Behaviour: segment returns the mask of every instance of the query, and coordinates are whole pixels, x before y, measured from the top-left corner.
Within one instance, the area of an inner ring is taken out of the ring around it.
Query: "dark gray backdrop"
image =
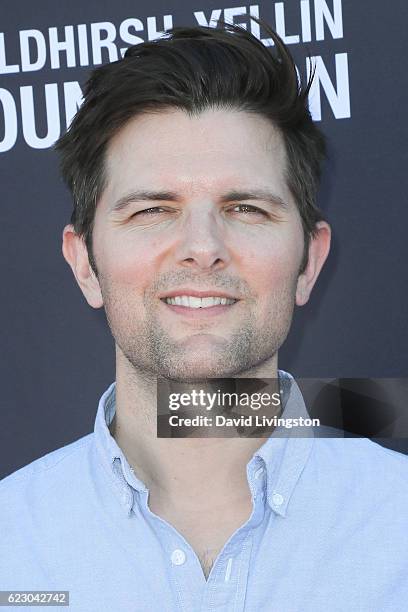
[[[158,30],[163,29],[163,15],[172,15],[174,25],[197,24],[193,11],[202,11],[208,18],[212,10],[241,7],[249,12],[249,6],[231,2],[143,2],[70,1],[58,4],[50,0],[36,2],[3,0],[1,6],[0,75],[0,139],[12,137],[13,103],[17,122],[17,142],[0,154],[1,190],[1,332],[1,386],[0,478],[32,460],[91,431],[99,397],[114,377],[113,344],[102,312],[88,308],[61,254],[61,233],[71,211],[70,197],[59,179],[57,158],[50,147],[32,148],[24,135],[21,102],[32,85],[37,137],[47,136],[44,85],[57,83],[62,129],[65,115],[63,83],[83,83],[94,62],[89,42],[89,65],[79,66],[77,38],[75,66],[68,67],[65,53],[60,53],[61,68],[51,68],[48,41],[44,68],[22,71],[19,31],[36,30],[48,40],[48,29],[55,27],[61,39],[66,25],[83,25],[90,41],[90,24],[109,22],[119,31],[115,42],[121,49],[127,46],[120,38],[119,26],[128,18],[139,19],[144,29],[136,34],[147,40],[147,17],[152,31],[154,16]],[[351,117],[337,118],[323,87],[321,94],[321,126],[329,140],[330,152],[319,201],[334,230],[333,250],[308,306],[297,310],[290,335],[280,354],[280,366],[298,376],[325,377],[407,377],[406,351],[407,341],[407,162],[406,144],[407,134],[407,6],[405,1],[311,0],[302,4],[311,11],[311,42],[289,45],[303,74],[306,53],[321,57],[335,89],[336,85],[335,57],[346,53]],[[300,0],[262,2],[251,9],[275,26],[275,11],[284,11],[287,35],[301,34]],[[337,39],[329,29],[329,16],[341,11],[343,34],[339,36],[337,13]],[[323,40],[316,40],[315,10],[326,16]],[[30,61],[35,64],[37,48],[32,37],[29,46]],[[102,50],[102,62],[110,61],[106,50]],[[29,131],[29,117],[25,110],[25,131]],[[236,17],[236,23],[248,23],[247,17]],[[408,451],[406,441],[398,448]]]

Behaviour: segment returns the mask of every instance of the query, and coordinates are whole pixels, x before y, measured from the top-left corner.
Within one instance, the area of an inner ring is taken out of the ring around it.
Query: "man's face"
[[[174,110],[141,116],[130,121],[111,141],[106,157],[107,185],[97,207],[93,236],[93,247],[101,293],[108,320],[120,353],[136,368],[150,374],[181,380],[234,376],[276,365],[276,354],[290,327],[304,245],[301,219],[284,177],[286,160],[283,141],[278,131],[265,119],[256,115],[228,110],[209,110],[193,118],[181,111]],[[215,305],[209,300],[198,301],[201,295],[228,298],[228,303]],[[191,300],[175,304],[174,296],[193,296]]]

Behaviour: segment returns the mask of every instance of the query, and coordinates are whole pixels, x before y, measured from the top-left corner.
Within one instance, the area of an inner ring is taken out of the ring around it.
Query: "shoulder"
[[[83,466],[83,460],[85,455],[89,452],[89,448],[92,443],[94,434],[91,433],[63,447],[57,449],[37,459],[4,478],[0,482],[0,507],[2,507],[2,500],[7,501],[9,506],[12,495],[18,495],[25,491],[28,487],[33,491],[40,488],[48,489],[53,480],[58,481],[63,474],[66,478],[71,473],[73,474]]]
[[[334,456],[338,456],[347,462],[351,462],[357,459],[362,462],[371,465],[373,460],[377,463],[397,465],[406,469],[408,466],[408,456],[404,454],[385,447],[380,444],[369,439],[355,436],[351,437],[341,437],[341,434],[333,437],[328,436],[321,438],[316,438],[315,443],[319,452],[323,452]],[[333,431],[338,432],[341,430],[334,430]]]
[[[325,472],[338,481],[358,486],[359,491],[375,492],[379,495],[391,494],[404,497],[408,503],[408,456],[393,450],[384,447],[366,438],[355,438],[321,438],[315,439],[312,463],[315,462],[315,468],[320,473]]]
[[[36,585],[37,591],[52,575],[51,567],[58,567],[64,554],[69,565],[72,552],[70,546],[84,540],[86,533],[82,526],[91,524],[92,516],[95,511],[95,501],[92,497],[94,442],[94,434],[91,433],[65,446],[46,454],[8,476],[0,481],[0,557],[8,560],[1,577],[13,588],[21,589],[24,583]]]

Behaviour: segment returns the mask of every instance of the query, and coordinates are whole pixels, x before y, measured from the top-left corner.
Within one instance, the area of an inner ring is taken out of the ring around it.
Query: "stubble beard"
[[[284,288],[279,295],[275,295],[265,317],[266,323],[260,325],[256,318],[256,301],[246,300],[246,315],[239,320],[235,331],[229,333],[227,337],[208,333],[208,325],[206,331],[200,330],[193,336],[184,341],[175,341],[160,322],[155,305],[145,303],[147,316],[143,321],[128,315],[132,311],[127,300],[119,300],[116,292],[107,287],[103,292],[106,316],[113,336],[121,352],[138,375],[144,379],[155,380],[160,377],[175,381],[196,382],[213,378],[225,378],[243,375],[256,376],[256,369],[275,355],[287,336],[292,318],[295,301],[295,291],[292,285]]]

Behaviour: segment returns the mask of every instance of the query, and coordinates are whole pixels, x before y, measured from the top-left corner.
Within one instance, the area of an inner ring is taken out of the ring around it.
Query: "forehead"
[[[125,189],[138,187],[160,189],[173,189],[188,193],[209,192],[241,187],[260,187],[273,186],[286,199],[290,198],[285,179],[286,155],[283,139],[279,131],[271,122],[259,115],[244,112],[221,109],[215,110],[211,109],[193,117],[180,110],[171,110],[141,115],[130,120],[114,137],[108,145],[106,157],[106,171],[107,185],[105,193],[106,197],[115,197]]]

